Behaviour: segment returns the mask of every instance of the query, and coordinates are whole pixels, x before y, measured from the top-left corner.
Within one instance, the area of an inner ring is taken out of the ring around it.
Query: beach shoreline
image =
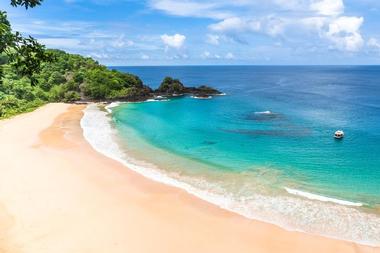
[[[286,231],[274,225],[248,219],[220,208],[189,194],[183,190],[150,180],[95,151],[85,140],[80,123],[85,105],[49,104],[33,112],[0,122],[0,136],[2,143],[0,150],[0,253],[27,252],[210,252],[368,252],[380,252],[380,248],[376,248],[299,232]]]

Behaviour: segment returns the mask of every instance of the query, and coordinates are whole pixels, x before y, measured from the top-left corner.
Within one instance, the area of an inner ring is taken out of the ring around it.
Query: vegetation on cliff
[[[185,92],[185,88],[184,86],[179,79],[174,79],[170,77],[165,77],[164,79],[157,90],[156,89],[156,93],[160,93],[166,95],[181,94]]]
[[[204,85],[197,87],[188,87],[184,86],[182,82],[178,79],[174,79],[170,77],[165,77],[163,81],[161,83],[158,89],[154,91],[156,95],[157,94],[160,95],[171,96],[187,94],[192,94],[198,96],[206,96],[217,95],[221,94],[221,92],[215,89],[208,86]]]
[[[47,50],[55,61],[42,63],[41,69],[39,73],[35,73],[33,77],[36,81],[33,86],[29,77],[22,76],[9,64],[3,66],[4,73],[2,85],[0,85],[0,117],[10,116],[17,113],[22,112],[48,102],[71,102],[81,100],[141,100],[149,97],[152,92],[150,88],[144,85],[140,78],[134,75],[111,70],[92,59],[77,55],[69,54],[59,50]]]

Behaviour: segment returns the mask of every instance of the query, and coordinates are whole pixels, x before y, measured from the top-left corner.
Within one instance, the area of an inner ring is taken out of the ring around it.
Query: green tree
[[[184,92],[185,91],[185,87],[184,86],[181,82],[180,80],[171,78],[172,77],[165,77],[158,89],[158,91],[162,93],[173,94],[180,94]]]
[[[2,66],[8,62],[8,58],[5,55],[6,49],[10,47],[14,42],[14,38],[12,33],[11,32],[11,27],[9,22],[7,18],[6,12],[0,11],[0,56],[2,57],[2,61],[0,63],[0,83],[1,85],[1,80],[3,76],[3,68]]]
[[[4,60],[4,55],[8,57],[6,62],[2,61],[0,63],[0,85],[2,84],[3,74],[3,67],[4,63],[8,63],[12,65],[19,74],[27,77],[31,80],[31,84],[34,85],[38,82],[34,77],[34,73],[38,73],[41,69],[42,62],[47,61],[52,61],[53,59],[50,54],[46,52],[45,47],[37,42],[34,38],[30,36],[26,38],[22,36],[19,32],[12,32],[11,26],[7,18],[6,12],[0,10],[0,54]],[[11,0],[11,5],[16,7],[19,6],[24,6],[26,9],[34,7],[41,4],[42,0]]]

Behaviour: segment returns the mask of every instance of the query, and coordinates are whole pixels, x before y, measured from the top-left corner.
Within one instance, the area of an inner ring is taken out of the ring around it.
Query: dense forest
[[[149,87],[145,86],[137,76],[108,69],[108,68],[99,64],[92,59],[77,55],[69,54],[59,50],[47,50],[52,57],[54,61],[42,63],[40,72],[33,75],[36,82],[32,86],[30,78],[19,75],[15,69],[10,65],[3,65],[3,81],[0,87],[0,117],[5,117],[33,109],[47,102],[71,102],[81,100],[114,100],[118,99],[129,100],[139,100],[149,97],[152,91]],[[2,61],[7,61],[3,57]]]

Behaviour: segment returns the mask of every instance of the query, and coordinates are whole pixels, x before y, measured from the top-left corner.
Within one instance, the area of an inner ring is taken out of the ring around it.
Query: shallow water
[[[275,223],[286,228],[375,245],[380,244],[380,216],[378,210],[380,202],[380,67],[254,67],[243,66],[221,67],[121,67],[117,69],[139,75],[148,85],[157,86],[162,78],[168,75],[179,78],[187,85],[207,84],[226,92],[227,96],[219,96],[209,100],[200,100],[187,97],[160,102],[128,103],[112,108],[112,117],[103,123],[113,125],[113,141],[116,141],[120,159],[136,165],[136,170],[144,173],[143,168],[149,168],[150,177],[181,187],[198,196],[225,208],[249,217]],[[343,129],[347,136],[338,142],[332,137],[336,129]],[[92,111],[98,117],[107,117],[105,113]]]

